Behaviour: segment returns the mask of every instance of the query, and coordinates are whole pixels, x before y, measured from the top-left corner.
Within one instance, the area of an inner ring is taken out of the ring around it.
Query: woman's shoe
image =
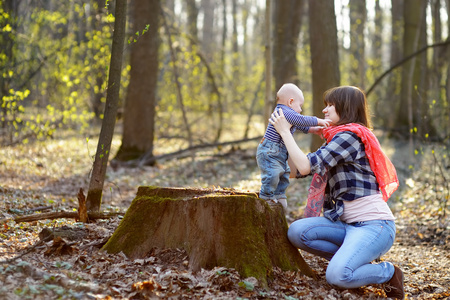
[[[384,290],[387,296],[387,297],[392,298],[399,299],[403,300],[405,298],[404,287],[404,276],[402,271],[396,266],[394,266],[394,274],[392,278],[387,282],[384,285]]]

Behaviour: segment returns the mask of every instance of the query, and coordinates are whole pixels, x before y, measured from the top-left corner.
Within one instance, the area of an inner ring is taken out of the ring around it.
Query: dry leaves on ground
[[[120,217],[85,224],[66,219],[46,220],[23,223],[8,222],[0,224],[0,299],[188,299],[381,299],[385,297],[380,286],[371,286],[350,290],[339,290],[328,285],[324,278],[327,262],[321,258],[302,252],[305,259],[321,277],[317,281],[296,272],[284,272],[275,268],[268,289],[263,289],[254,278],[241,278],[235,270],[219,267],[194,273],[190,271],[186,253],[181,249],[157,249],[144,259],[130,260],[121,254],[111,255],[99,250],[120,222]],[[50,143],[1,149],[0,174],[3,183],[0,189],[1,211],[0,219],[42,211],[74,210],[78,207],[77,194],[80,187],[86,188],[91,164],[87,157],[94,152],[77,140],[67,142],[55,141]],[[394,246],[382,259],[390,261],[400,266],[405,272],[405,288],[408,299],[445,299],[450,297],[449,219],[440,197],[439,190],[440,186],[434,185],[431,193],[429,182],[411,177],[408,189],[398,192],[392,208],[397,218],[397,237]],[[125,211],[140,185],[212,187],[219,186],[254,191],[259,187],[259,173],[253,158],[254,145],[246,149],[234,149],[232,154],[222,153],[219,160],[211,152],[200,153],[194,161],[190,158],[166,162],[161,166],[131,169],[119,168],[108,170],[102,209],[109,211]],[[301,215],[304,204],[301,198],[308,185],[302,181],[291,185],[288,220],[292,221]],[[77,233],[72,237],[48,238],[48,231],[65,228]]]

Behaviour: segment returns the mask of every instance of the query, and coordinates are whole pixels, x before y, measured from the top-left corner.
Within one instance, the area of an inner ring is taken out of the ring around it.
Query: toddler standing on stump
[[[273,125],[269,123],[264,136],[257,149],[256,159],[261,172],[261,187],[259,197],[271,203],[280,203],[286,212],[287,206],[287,198],[285,192],[289,184],[289,179],[290,169],[288,163],[288,152],[282,138]],[[290,130],[292,135],[297,129],[305,133],[314,133],[319,134],[321,131],[321,126],[327,127],[329,124],[328,120],[322,119],[312,116],[305,116],[301,115],[304,99],[302,91],[296,85],[291,83],[286,83],[277,91],[277,104],[275,111],[279,109],[283,111],[287,121],[292,125]]]

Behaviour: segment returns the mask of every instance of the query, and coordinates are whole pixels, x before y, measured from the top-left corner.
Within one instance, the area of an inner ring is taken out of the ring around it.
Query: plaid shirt
[[[343,201],[350,201],[370,195],[380,193],[378,184],[375,176],[370,167],[369,161],[366,156],[364,145],[358,136],[354,133],[349,131],[345,131],[336,134],[329,143],[323,146],[315,152],[307,155],[309,159],[311,167],[311,174],[316,173],[323,176],[328,171],[328,183],[325,192],[324,216],[334,221],[338,219],[343,212]]]

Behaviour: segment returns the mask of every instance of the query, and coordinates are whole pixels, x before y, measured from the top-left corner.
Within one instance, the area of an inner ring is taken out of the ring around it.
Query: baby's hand
[[[327,119],[323,119],[317,118],[318,122],[318,126],[322,126],[326,128],[331,125],[331,120]]]

